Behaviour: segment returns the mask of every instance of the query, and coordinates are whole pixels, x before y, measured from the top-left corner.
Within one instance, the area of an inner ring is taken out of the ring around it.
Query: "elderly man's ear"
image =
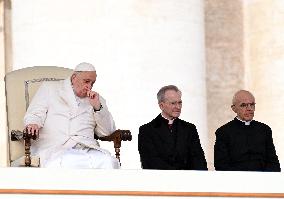
[[[76,76],[77,75],[73,73],[71,77],[71,83],[73,80]]]
[[[236,113],[237,113],[236,110],[236,106],[235,105],[231,105],[231,109]]]

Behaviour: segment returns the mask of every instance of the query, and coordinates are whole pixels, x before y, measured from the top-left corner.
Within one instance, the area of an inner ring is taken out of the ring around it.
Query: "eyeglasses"
[[[172,106],[182,106],[182,101],[177,101],[173,102],[167,101],[164,103],[167,103]]]
[[[250,107],[251,109],[255,109],[255,107],[256,103],[242,103],[238,106],[241,107],[239,108],[246,109]],[[234,104],[233,106],[235,106]]]

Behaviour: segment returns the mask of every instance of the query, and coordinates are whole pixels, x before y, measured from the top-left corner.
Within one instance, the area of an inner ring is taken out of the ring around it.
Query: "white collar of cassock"
[[[242,122],[246,125],[250,125],[250,124],[252,120],[250,121],[244,121],[237,117],[236,117],[238,120]]]
[[[171,120],[170,120],[163,115],[163,113],[161,113],[161,115],[164,119],[168,120],[168,124],[173,124],[173,123],[175,119],[175,118]]]

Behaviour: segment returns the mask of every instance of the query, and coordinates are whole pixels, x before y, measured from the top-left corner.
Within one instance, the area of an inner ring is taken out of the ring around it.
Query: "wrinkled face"
[[[250,121],[252,120],[254,116],[255,106],[255,98],[248,92],[243,91],[239,93],[236,95],[236,99],[233,105],[231,106],[233,111],[237,114],[238,118],[244,121]]]
[[[73,88],[75,93],[78,97],[83,98],[87,96],[87,92],[91,90],[93,86],[94,82],[95,84],[96,78],[97,76],[95,71],[88,71],[84,72],[81,72],[75,73],[71,76],[71,80]]]
[[[165,93],[165,97],[164,101],[159,103],[159,106],[162,111],[163,116],[167,117],[166,118],[171,120],[180,116],[181,112],[182,105],[181,94],[180,92],[177,92],[173,90],[167,90]]]

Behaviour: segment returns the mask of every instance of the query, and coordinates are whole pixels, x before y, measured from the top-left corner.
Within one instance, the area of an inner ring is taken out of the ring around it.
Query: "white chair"
[[[31,139],[37,139],[32,137],[28,134],[25,134],[25,130],[23,124],[23,118],[31,100],[38,88],[43,81],[57,81],[71,76],[72,70],[67,68],[52,66],[35,66],[17,70],[6,74],[5,79],[6,102],[7,110],[7,116],[9,153],[10,165],[21,166],[39,166],[40,164],[39,157],[31,157],[30,152]],[[115,153],[116,157],[120,160],[120,153],[121,141],[130,141],[132,138],[130,130],[117,130],[109,136],[100,138],[94,135],[94,139],[98,139],[104,141],[111,141],[114,143]]]

